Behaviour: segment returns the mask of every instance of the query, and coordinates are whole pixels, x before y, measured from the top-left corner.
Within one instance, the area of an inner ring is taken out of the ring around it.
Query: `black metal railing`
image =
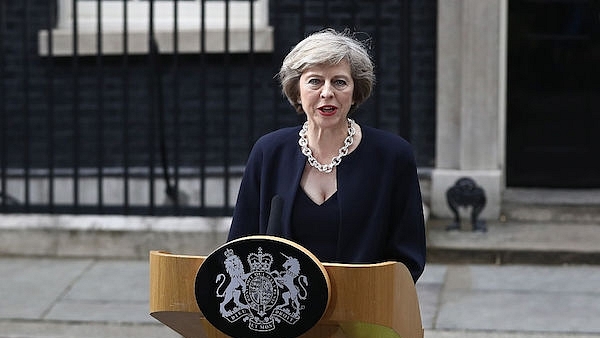
[[[268,6],[268,27],[260,26],[252,19],[261,14],[249,4],[249,25],[244,29],[246,47],[241,51],[234,48],[237,30],[234,3],[254,4],[265,0],[172,0],[170,45],[161,42],[165,29],[155,17],[158,2],[164,5],[165,0],[148,0],[147,36],[142,40],[147,50],[137,45],[139,37],[129,22],[132,13],[127,0],[64,0],[45,1],[0,1],[0,213],[140,214],[147,215],[230,215],[245,160],[252,144],[260,135],[282,126],[297,124],[300,120],[283,97],[273,77],[283,57],[292,45],[308,33],[324,27],[351,28],[364,32],[374,40],[373,56],[378,67],[378,82],[373,96],[358,113],[358,118],[378,127],[394,131],[410,139],[411,133],[410,106],[411,1],[269,1]],[[194,4],[200,13],[194,34],[181,30],[179,3]],[[82,2],[95,4],[95,31],[84,36],[80,14]],[[223,27],[212,35],[207,16],[209,6],[218,2],[224,6]],[[119,4],[121,18],[117,26],[101,19],[111,14],[102,3]],[[223,50],[213,51],[214,34],[222,34]],[[273,48],[260,47],[259,37],[268,36]],[[191,42],[197,46],[193,51],[183,45]],[[70,12],[67,26],[61,16]],[[267,35],[256,35],[261,29]]]

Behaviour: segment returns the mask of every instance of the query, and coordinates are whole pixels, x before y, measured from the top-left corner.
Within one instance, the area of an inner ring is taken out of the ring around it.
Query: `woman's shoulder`
[[[286,127],[269,132],[263,135],[258,139],[257,143],[267,143],[271,144],[275,143],[286,142],[291,138],[299,138],[298,133],[300,129],[300,126],[294,126],[292,127]]]
[[[363,134],[363,138],[360,147],[364,147],[361,152],[364,156],[374,158],[378,161],[390,161],[396,163],[415,165],[414,151],[409,142],[402,137],[391,132],[368,126],[361,126]]]
[[[410,150],[411,146],[408,141],[399,135],[393,133],[388,131],[376,128],[366,125],[361,125],[362,134],[365,141],[372,146],[376,146],[383,147],[387,149],[392,148],[396,148],[398,147],[403,149],[406,148]]]
[[[265,149],[269,149],[280,148],[281,146],[290,145],[290,144],[295,145],[297,144],[298,134],[301,126],[295,126],[293,127],[286,127],[269,132],[263,135],[257,140],[255,144],[255,148]]]

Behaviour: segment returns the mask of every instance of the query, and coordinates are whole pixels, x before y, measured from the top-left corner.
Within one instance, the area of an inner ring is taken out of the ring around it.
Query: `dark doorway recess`
[[[543,0],[509,0],[508,48],[507,137],[507,186],[533,187],[578,188],[600,187],[600,0]]]

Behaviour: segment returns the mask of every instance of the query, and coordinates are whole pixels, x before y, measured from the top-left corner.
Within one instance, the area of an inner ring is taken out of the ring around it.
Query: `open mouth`
[[[318,108],[321,113],[321,114],[329,116],[335,114],[337,110],[337,107],[329,105],[327,105]]]

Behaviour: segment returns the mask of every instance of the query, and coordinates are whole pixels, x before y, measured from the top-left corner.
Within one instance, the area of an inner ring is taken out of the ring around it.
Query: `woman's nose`
[[[323,98],[327,98],[333,96],[333,92],[330,83],[326,82],[323,86],[321,91],[321,95],[319,95]]]

